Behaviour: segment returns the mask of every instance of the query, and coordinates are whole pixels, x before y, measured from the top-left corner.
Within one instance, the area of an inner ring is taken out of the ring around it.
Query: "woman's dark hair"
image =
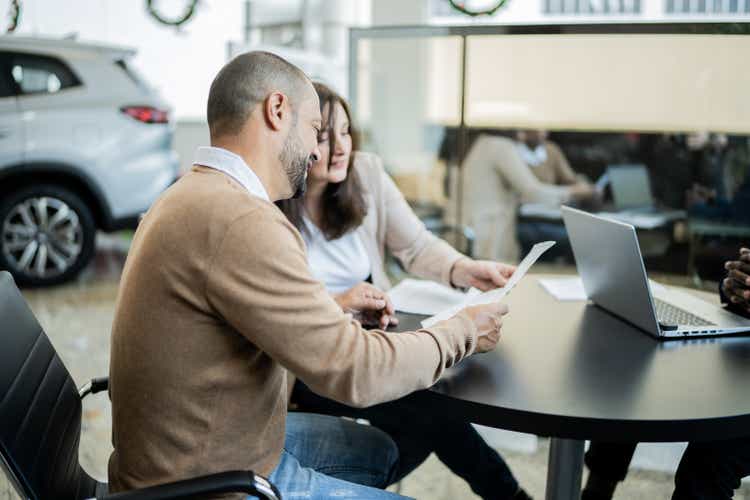
[[[320,223],[320,228],[326,239],[333,240],[360,226],[366,214],[367,209],[358,176],[352,168],[356,151],[359,149],[359,135],[352,125],[352,116],[347,102],[339,95],[327,86],[321,83],[313,83],[319,97],[321,114],[327,106],[328,112],[327,122],[323,126],[321,133],[328,132],[329,142],[329,164],[335,147],[335,139],[333,131],[335,103],[341,104],[349,120],[352,143],[352,151],[345,180],[339,183],[329,183],[324,190],[322,197],[322,219]],[[302,233],[308,233],[303,220],[304,202],[302,198],[278,201],[277,204],[294,226]]]

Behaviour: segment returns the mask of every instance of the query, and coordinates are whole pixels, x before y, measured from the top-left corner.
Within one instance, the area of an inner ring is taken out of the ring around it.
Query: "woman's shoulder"
[[[365,177],[372,178],[383,175],[384,171],[381,158],[374,153],[361,151],[358,151],[354,154],[353,167],[361,177]]]

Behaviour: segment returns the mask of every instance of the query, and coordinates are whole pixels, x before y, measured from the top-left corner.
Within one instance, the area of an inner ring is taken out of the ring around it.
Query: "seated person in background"
[[[393,442],[383,431],[338,418],[303,413],[287,415],[289,373],[293,373],[320,394],[357,407],[385,402],[433,385],[447,369],[467,356],[496,347],[506,306],[499,304],[468,308],[429,329],[404,334],[365,329],[344,312],[309,271],[303,238],[272,202],[303,192],[308,168],[320,155],[317,142],[321,121],[318,96],[304,72],[277,56],[266,52],[249,52],[236,57],[221,69],[210,87],[207,112],[212,147],[198,148],[194,167],[156,201],[139,224],[122,274],[112,332],[109,394],[112,404],[114,450],[109,460],[109,487],[113,493],[222,471],[249,470],[268,476],[285,497],[378,499],[402,497],[382,490],[392,480],[399,454]],[[220,498],[245,498],[241,493]]]
[[[552,141],[547,140],[547,132],[543,130],[518,130],[516,134],[516,148],[522,160],[536,177],[543,183],[561,186],[570,186],[579,184],[582,190],[589,189],[593,192],[593,187],[584,176],[577,176],[570,166],[562,150]],[[523,254],[527,253],[536,242],[549,240],[556,241],[557,245],[549,250],[545,255],[544,259],[554,259],[572,254],[569,241],[564,225],[559,222],[531,221],[520,221],[517,228],[518,239]],[[583,199],[578,201],[587,201]]]
[[[711,136],[716,144],[711,148],[718,151],[714,154],[713,184],[709,185],[694,183],[691,189],[687,190],[685,194],[687,210],[691,217],[728,222],[746,223],[750,222],[750,168],[750,139],[746,137],[732,137],[727,139],[725,135],[720,134]],[[693,139],[694,143],[699,139]]]
[[[660,204],[680,210],[686,206],[686,192],[690,190],[694,184],[715,188],[718,180],[722,175],[722,159],[726,143],[726,136],[719,134],[711,134],[704,132],[693,132],[686,134],[644,134],[641,140],[640,158],[649,168],[651,175],[653,194]]]
[[[518,130],[516,134],[516,148],[522,160],[540,181],[549,184],[557,185],[590,184],[583,176],[577,176],[570,166],[563,152],[554,142],[547,140],[547,132],[543,130]]]
[[[734,490],[739,488],[743,477],[750,475],[750,437],[717,442],[690,442],[684,453],[676,473],[673,500],[722,500],[732,498]],[[611,500],[618,482],[624,480],[637,443],[592,442],[584,458],[590,472],[586,485],[582,493],[582,500]],[[750,318],[750,249],[742,248],[738,260],[725,262],[727,276],[721,283],[719,292],[722,302],[733,312]]]
[[[523,161],[517,143],[505,137],[481,135],[473,143],[463,163],[462,170],[463,183],[461,207],[462,221],[474,228],[476,235],[475,252],[478,257],[509,262],[516,262],[519,256],[516,234],[517,209],[520,203],[542,203],[554,207],[573,202],[580,202],[593,199],[596,192],[591,184],[579,182],[568,185],[559,185],[541,181]]]
[[[311,273],[323,283],[343,310],[358,313],[384,327],[393,319],[393,308],[384,292],[391,286],[384,270],[385,250],[392,251],[410,273],[448,285],[460,287],[474,286],[486,290],[504,285],[515,268],[503,264],[469,259],[429,232],[413,212],[375,155],[358,151],[358,142],[347,103],[327,86],[315,83],[319,95],[323,125],[318,139],[321,155],[309,172],[304,198],[281,201],[279,205],[292,223],[300,230],[307,244]],[[499,454],[486,443],[469,422],[432,412],[428,414],[410,397],[364,409],[338,403],[298,382],[295,386],[292,402],[299,410],[366,419],[393,438],[400,452],[399,467],[394,479],[399,480],[424,461],[432,452],[455,473],[467,481],[475,493],[485,499],[528,499]]]

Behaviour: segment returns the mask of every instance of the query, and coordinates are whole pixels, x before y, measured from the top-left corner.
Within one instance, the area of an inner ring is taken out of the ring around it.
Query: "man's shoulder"
[[[240,224],[250,234],[270,231],[274,229],[288,233],[293,228],[284,215],[273,203],[251,194],[240,184],[224,173],[207,168],[195,167],[164,193],[151,209],[148,218],[157,217],[163,222],[194,227],[212,227],[211,235],[218,236]]]
[[[171,189],[172,193],[168,200],[171,204],[183,204],[196,208],[212,207],[211,211],[202,211],[204,215],[212,214],[219,215],[223,220],[233,219],[239,214],[257,210],[273,212],[275,207],[272,203],[251,194],[241,184],[222,172],[199,166],[194,168],[180,179]]]
[[[555,142],[547,140],[544,144],[547,151],[548,155],[553,155],[557,157],[562,157],[563,155],[562,149]]]

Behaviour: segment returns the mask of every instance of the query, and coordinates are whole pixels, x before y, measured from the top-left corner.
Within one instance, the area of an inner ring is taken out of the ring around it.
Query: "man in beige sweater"
[[[391,400],[434,384],[446,369],[473,353],[494,349],[507,307],[501,304],[469,308],[430,329],[399,334],[365,330],[341,309],[320,284],[309,275],[303,239],[273,202],[303,191],[307,169],[315,156],[321,120],[316,93],[306,76],[297,68],[271,53],[253,52],[238,56],[220,71],[211,86],[207,108],[212,147],[198,148],[194,167],[153,205],[139,226],[123,272],[112,333],[110,387],[113,411],[113,452],[109,465],[110,488],[119,491],[228,470],[251,470],[270,477],[285,496],[367,498],[396,498],[393,494],[370,487],[385,487],[397,458],[390,440],[375,429],[330,417],[301,414],[287,415],[287,379],[291,372],[318,393],[349,405],[365,406]]]
[[[592,199],[594,189],[588,184],[580,182],[564,185],[548,182],[547,178],[558,178],[556,171],[560,166],[547,165],[535,172],[523,161],[519,143],[509,138],[484,134],[475,139],[462,164],[462,177],[461,220],[473,227],[476,233],[475,257],[512,263],[519,260],[519,251],[517,239],[517,211],[520,203],[539,203],[558,208],[562,204]],[[553,149],[551,157],[557,158]],[[545,149],[541,141],[537,145]]]
[[[542,129],[517,130],[515,145],[521,159],[540,182],[554,186],[565,186],[571,191],[570,201],[576,203],[591,203],[597,195],[595,188],[585,177],[574,172],[560,147],[548,139],[547,131]],[[572,258],[572,252],[566,230],[561,221],[527,220],[521,219],[516,230],[522,254],[528,253],[536,242],[550,240],[554,241],[558,244],[545,254],[544,258],[553,260],[562,257]]]

